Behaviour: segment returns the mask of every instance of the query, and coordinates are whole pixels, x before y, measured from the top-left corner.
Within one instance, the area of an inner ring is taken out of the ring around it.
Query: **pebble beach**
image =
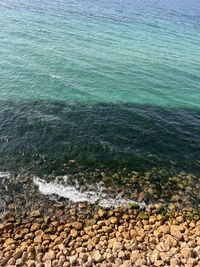
[[[119,266],[123,267],[136,266],[171,266],[176,267],[181,266],[196,267],[200,267],[200,229],[199,210],[191,210],[177,211],[172,204],[171,210],[163,212],[162,207],[158,205],[148,207],[148,210],[135,205],[129,208],[102,209],[96,206],[90,216],[85,216],[85,212],[88,208],[86,203],[79,203],[74,207],[64,212],[64,206],[58,203],[54,205],[57,211],[51,216],[42,216],[39,210],[35,210],[21,218],[17,218],[12,214],[7,214],[4,220],[0,225],[0,266],[14,267],[15,266],[57,267],[81,266],[85,267],[100,266]]]
[[[200,267],[200,211],[198,203],[198,190],[192,192],[196,198],[196,206],[189,202],[189,198],[180,197],[188,191],[179,183],[180,190],[179,195],[175,192],[168,202],[163,200],[163,195],[155,198],[153,204],[140,205],[135,202],[131,202],[127,205],[104,207],[100,206],[98,202],[90,203],[81,201],[73,202],[62,197],[45,195],[40,192],[37,185],[32,182],[30,178],[9,176],[9,179],[2,180],[1,187],[2,199],[7,202],[6,209],[1,215],[0,232],[0,266],[12,267],[17,266],[55,267],[78,266],[84,267],[101,266],[115,267],[147,266]],[[143,186],[143,200],[148,203],[147,179],[141,179]],[[138,193],[137,201],[141,200],[141,192]],[[6,194],[6,187],[9,192],[9,199]],[[167,192],[173,191],[172,186]],[[58,176],[57,181],[62,179]],[[3,207],[1,204],[1,212]]]

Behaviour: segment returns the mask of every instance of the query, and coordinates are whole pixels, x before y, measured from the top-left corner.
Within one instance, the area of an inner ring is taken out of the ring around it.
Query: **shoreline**
[[[74,203],[86,201],[91,204],[100,205],[111,208],[122,205],[128,206],[132,203],[137,203],[143,206],[159,204],[163,205],[165,209],[170,209],[170,205],[174,205],[177,210],[196,208],[200,208],[200,194],[199,181],[200,177],[184,172],[170,172],[165,169],[153,169],[142,174],[135,171],[128,171],[125,169],[117,171],[113,171],[100,169],[93,169],[89,170],[78,166],[75,161],[70,160],[65,166],[64,171],[65,175],[56,176],[55,174],[47,175],[39,177],[29,173],[14,174],[7,172],[0,172],[0,193],[1,197],[0,206],[0,221],[4,213],[10,212],[16,215],[28,211],[36,209],[39,207],[45,212],[47,208],[57,202],[63,203],[67,208]]]
[[[165,186],[158,199],[159,188],[150,188],[153,183],[150,179],[155,172],[146,174],[139,179],[137,173],[133,172],[125,177],[122,173],[116,173],[109,175],[96,169],[96,172],[80,172],[68,177],[62,176],[53,177],[53,176],[46,177],[43,183],[44,188],[50,185],[63,186],[69,186],[73,193],[86,195],[91,186],[89,182],[101,174],[105,183],[103,188],[101,180],[101,189],[95,184],[92,190],[102,190],[102,195],[106,198],[120,196],[124,199],[129,199],[130,187],[130,181],[138,185],[134,192],[134,203],[130,202],[124,206],[118,203],[118,207],[111,206],[106,208],[99,205],[99,200],[92,203],[81,201],[74,202],[55,192],[53,187],[50,195],[43,194],[39,185],[35,183],[33,177],[25,175],[16,175],[1,173],[1,182],[0,187],[2,199],[0,206],[0,267],[12,267],[16,266],[31,267],[66,267],[73,266],[90,267],[94,266],[117,267],[147,266],[200,267],[200,208],[199,201],[193,205],[188,196],[182,197],[186,192],[190,195],[190,187],[197,177],[193,177],[188,174],[183,174],[179,176],[169,177],[169,187],[167,187],[166,180],[161,181],[161,186]],[[148,196],[149,190],[156,197],[144,205],[140,205],[135,202],[141,202]],[[118,180],[127,182],[121,187],[114,186]],[[193,194],[198,200],[199,195],[198,188],[194,188]],[[166,202],[169,192],[172,197]],[[104,186],[111,183],[110,189]],[[106,195],[102,188],[107,189]],[[160,178],[164,177],[160,171]],[[84,182],[85,177],[90,177]],[[179,190],[174,190],[177,185]]]
[[[50,215],[42,215],[39,209],[33,211],[16,219],[12,213],[8,213],[0,225],[0,266],[34,266],[38,267],[61,266],[81,266],[85,267],[94,266],[119,266],[123,267],[140,266],[177,266],[200,267],[200,210],[185,210],[179,211],[172,205],[170,210],[163,209],[162,205],[149,205],[147,210],[136,205],[128,208],[124,207],[120,207],[113,209],[106,209],[92,204],[92,206],[82,202],[66,210],[64,204],[60,203],[54,203],[55,211]]]

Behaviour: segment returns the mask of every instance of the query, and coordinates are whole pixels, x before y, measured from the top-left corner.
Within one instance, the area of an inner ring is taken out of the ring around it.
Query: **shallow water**
[[[83,1],[46,1],[2,0],[0,4],[0,160],[1,170],[18,172],[25,169],[33,173],[47,174],[54,170],[60,173],[64,162],[69,159],[75,159],[87,166],[108,167],[116,168],[127,167],[138,170],[146,170],[156,167],[176,168],[190,172],[199,173],[200,129],[199,130],[200,116],[200,6],[199,1],[145,1],[125,1],[120,0],[102,1],[91,0]],[[56,161],[52,167],[52,162]]]

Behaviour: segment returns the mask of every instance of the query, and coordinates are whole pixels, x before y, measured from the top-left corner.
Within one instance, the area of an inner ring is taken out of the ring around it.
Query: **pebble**
[[[109,220],[111,224],[116,224],[118,222],[117,218],[113,216],[114,217],[110,217]]]
[[[95,251],[93,255],[93,260],[94,258],[95,263],[101,263],[104,259],[104,258],[100,253],[98,250],[96,251]]]
[[[69,259],[70,264],[72,264],[72,265],[76,263],[78,258],[77,255],[72,255],[74,256],[70,256]]]
[[[36,223],[33,223],[30,230],[32,232],[34,232],[40,229],[40,224]]]
[[[121,251],[123,249],[123,245],[119,242],[114,242],[113,245],[113,253],[117,253]]]
[[[30,214],[30,217],[40,217],[41,215],[40,211],[38,210],[34,210],[36,211],[32,211]]]
[[[72,237],[76,238],[78,235],[78,234],[77,230],[73,229],[72,229],[70,233]]]
[[[54,260],[55,258],[55,251],[51,250],[47,252],[46,252],[43,258],[43,261]]]
[[[73,224],[72,222],[72,227],[76,229],[76,230],[80,230],[84,227],[83,226],[81,222],[74,222]]]
[[[194,251],[190,248],[186,247],[182,249],[181,248],[181,253],[184,258],[187,259],[192,257],[192,252]]]
[[[46,262],[45,260],[45,267],[52,267],[52,264],[51,260],[47,260]]]

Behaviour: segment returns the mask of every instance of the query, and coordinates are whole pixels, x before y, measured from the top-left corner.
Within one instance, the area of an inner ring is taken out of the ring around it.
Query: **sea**
[[[0,0],[0,172],[5,174],[26,172],[42,177],[53,172],[57,175],[63,175],[63,165],[71,159],[87,169],[127,169],[144,172],[157,168],[200,175],[200,0],[194,0],[35,0]]]

